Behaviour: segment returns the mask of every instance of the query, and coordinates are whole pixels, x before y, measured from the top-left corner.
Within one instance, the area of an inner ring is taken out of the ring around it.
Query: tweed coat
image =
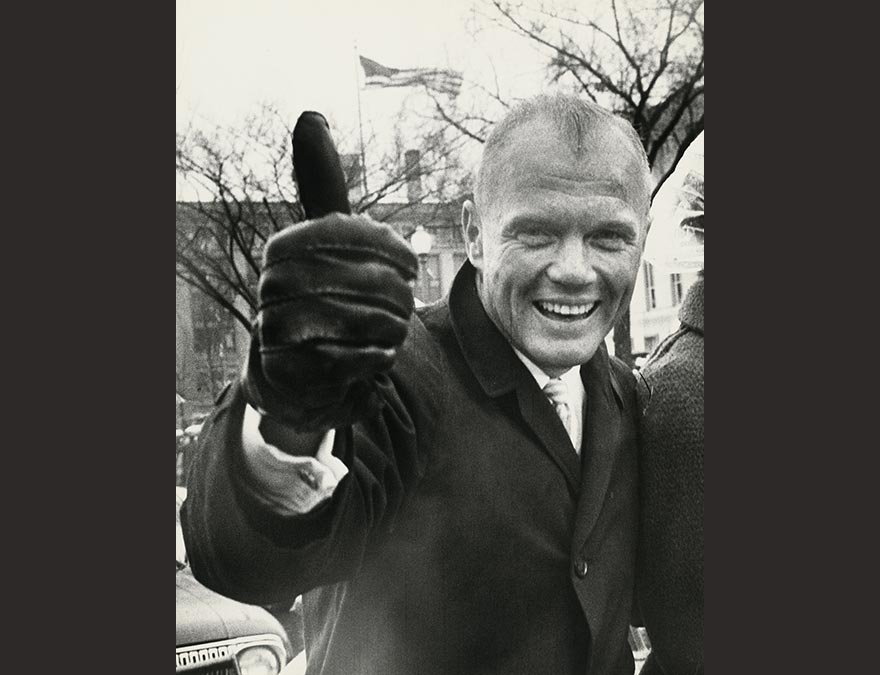
[[[681,327],[660,344],[644,366],[643,373],[653,393],[642,419],[640,465],[641,520],[637,578],[638,605],[651,642],[652,652],[642,671],[643,675],[690,675],[703,672],[703,386],[704,364],[703,296],[704,280],[700,279],[689,289],[679,313]]]
[[[376,417],[337,431],[333,452],[350,468],[330,499],[305,516],[280,516],[263,503],[242,466],[240,445],[243,398],[237,385],[227,390],[204,428],[181,518],[194,575],[210,589],[255,605],[281,602],[303,593],[308,674],[521,673],[631,675],[634,665],[627,638],[632,607],[637,521],[637,428],[634,380],[629,370],[602,347],[580,370],[587,397],[581,461],[558,417],[532,377],[484,311],[475,289],[475,270],[467,261],[456,277],[448,299],[418,310],[395,366],[380,384],[385,406]]]

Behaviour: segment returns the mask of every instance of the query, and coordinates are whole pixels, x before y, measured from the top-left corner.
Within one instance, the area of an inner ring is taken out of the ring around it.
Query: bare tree
[[[202,130],[189,130],[177,134],[176,170],[178,178],[197,198],[177,204],[176,247],[176,276],[205,295],[247,329],[257,309],[256,287],[261,251],[269,235],[303,219],[293,174],[290,138],[293,128],[276,109],[265,105],[238,128],[221,128],[209,133]],[[416,148],[408,148],[402,137],[395,137],[392,148],[373,160],[365,181],[359,153],[343,154],[354,212],[367,212],[382,200],[400,201],[398,208],[382,210],[382,219],[389,219],[418,203],[441,203],[457,197],[464,188],[463,171],[456,157],[457,141],[447,129],[426,130]],[[416,149],[418,162],[407,161],[406,149]],[[353,145],[337,138],[338,146]],[[410,188],[415,182],[420,186],[416,193]],[[376,139],[366,139],[368,147]]]
[[[688,136],[695,136],[703,127],[704,51],[703,0],[601,0],[588,9],[576,6],[569,9],[547,9],[544,3],[509,2],[486,0],[487,19],[514,32],[546,51],[548,56],[548,80],[581,93],[628,119],[640,135],[652,168],[666,153],[667,163]]]
[[[177,134],[176,163],[178,181],[197,197],[193,201],[178,203],[176,218],[176,273],[179,278],[204,294],[243,325],[248,327],[256,305],[254,284],[258,270],[259,251],[271,233],[301,219],[301,210],[296,202],[285,125],[273,109],[265,107],[246,120],[240,129],[190,130]]]

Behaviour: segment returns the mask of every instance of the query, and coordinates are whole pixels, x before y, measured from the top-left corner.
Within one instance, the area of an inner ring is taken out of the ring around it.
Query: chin
[[[587,362],[593,357],[599,347],[598,343],[590,348],[581,344],[574,348],[543,349],[534,351],[535,357],[530,357],[535,364],[545,371],[554,370],[559,370],[564,371]]]

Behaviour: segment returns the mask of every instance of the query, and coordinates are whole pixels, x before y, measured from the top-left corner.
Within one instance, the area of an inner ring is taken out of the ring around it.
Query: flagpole
[[[364,198],[366,198],[368,193],[367,182],[367,170],[365,156],[365,149],[363,131],[361,100],[361,79],[360,74],[362,70],[356,41],[354,45],[356,72],[357,95],[358,115],[360,139],[360,144],[362,168],[362,181],[364,193]]]

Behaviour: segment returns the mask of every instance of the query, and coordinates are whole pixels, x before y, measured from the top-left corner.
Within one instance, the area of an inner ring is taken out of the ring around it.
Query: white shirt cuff
[[[265,441],[259,429],[261,414],[246,404],[242,432],[242,444],[245,462],[254,480],[262,489],[262,497],[282,515],[299,515],[309,512],[331,496],[339,482],[348,472],[348,468],[332,452],[336,430],[329,430],[322,438],[314,457],[288,454]]]

